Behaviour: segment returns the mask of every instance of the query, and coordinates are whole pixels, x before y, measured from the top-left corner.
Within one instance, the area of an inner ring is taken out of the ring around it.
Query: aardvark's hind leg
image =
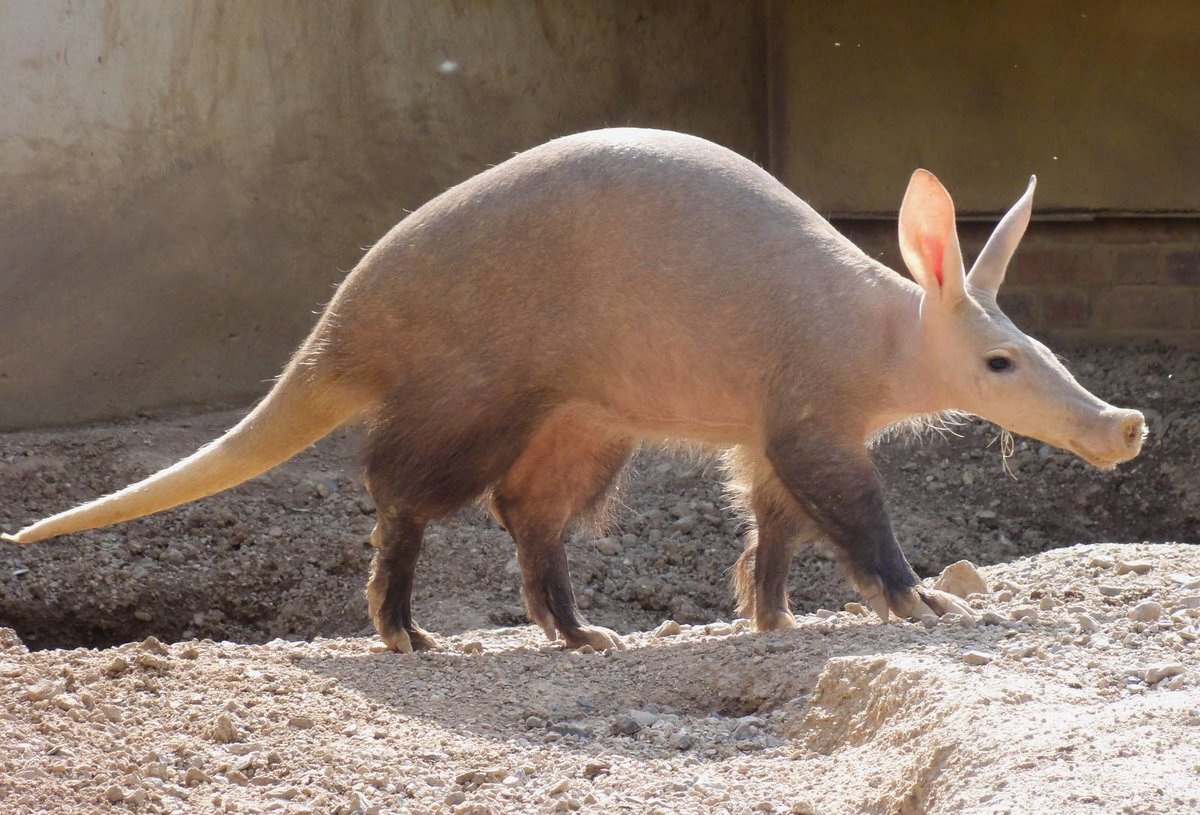
[[[570,649],[588,645],[598,650],[623,646],[614,631],[587,624],[577,612],[563,538],[571,521],[599,509],[632,450],[632,440],[608,433],[577,418],[567,416],[550,420],[534,434],[528,446],[494,489],[492,509],[516,541],[524,583],[524,594],[529,615],[553,640],[558,633]]]

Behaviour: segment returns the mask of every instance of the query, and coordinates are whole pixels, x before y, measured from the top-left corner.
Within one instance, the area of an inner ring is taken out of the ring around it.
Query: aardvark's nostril
[[[1122,436],[1127,447],[1131,448],[1137,446],[1143,438],[1145,434],[1145,427],[1143,415],[1139,412],[1133,411],[1126,418],[1122,420],[1121,427]]]

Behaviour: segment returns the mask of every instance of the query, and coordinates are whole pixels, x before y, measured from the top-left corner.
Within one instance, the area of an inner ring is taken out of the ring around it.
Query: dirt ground
[[[431,530],[420,567],[413,609],[423,627],[446,636],[446,652],[413,657],[376,652],[363,601],[373,510],[359,483],[356,430],[341,431],[267,476],[225,494],[159,516],[27,547],[0,546],[0,625],[15,629],[1,659],[0,811],[244,811],[514,812],[581,809],[599,812],[1200,812],[1200,699],[1196,679],[1200,552],[1194,545],[1200,513],[1200,368],[1194,353],[1098,349],[1069,359],[1082,382],[1108,401],[1145,410],[1152,434],[1140,459],[1106,474],[1036,442],[1019,442],[1005,473],[992,426],[971,421],[946,438],[890,441],[877,449],[897,531],[914,566],[926,576],[961,558],[983,565],[992,592],[973,601],[996,614],[989,624],[886,624],[850,613],[806,617],[797,633],[755,636],[732,619],[728,572],[739,552],[740,521],[726,507],[712,460],[655,450],[643,451],[603,534],[576,533],[569,546],[576,589],[591,621],[625,633],[630,651],[606,655],[567,654],[543,643],[524,619],[511,540],[481,512],[469,512]],[[134,480],[187,454],[237,420],[241,410],[175,414],[95,427],[0,434],[0,528],[7,530]],[[816,549],[798,556],[790,581],[798,610],[839,609],[854,598],[832,562]],[[647,634],[667,618],[685,626],[676,637]],[[1124,541],[1135,545],[1056,549],[1087,541]]]

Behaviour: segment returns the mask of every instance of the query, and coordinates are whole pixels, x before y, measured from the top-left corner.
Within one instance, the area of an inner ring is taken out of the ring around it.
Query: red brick
[[[1083,328],[1089,325],[1091,314],[1091,303],[1088,295],[1084,290],[1065,289],[1045,291],[1042,298],[1042,311],[1045,325],[1050,329],[1073,328]]]
[[[1018,252],[1008,276],[1012,281],[1023,285],[1102,286],[1110,284],[1112,280],[1111,259],[1108,252],[1100,250],[1049,248],[1031,248]]]
[[[1147,249],[1142,251],[1121,252],[1117,255],[1115,267],[1115,282],[1119,284],[1148,284],[1156,282],[1158,275],[1158,252],[1152,249]]]
[[[1096,319],[1094,324],[1100,327],[1119,329],[1178,329],[1190,327],[1193,322],[1195,306],[1193,289],[1161,286],[1118,286],[1097,295],[1095,306]]]
[[[1167,255],[1164,272],[1164,279],[1168,284],[1195,286],[1200,284],[1200,252],[1191,251],[1174,252]]]

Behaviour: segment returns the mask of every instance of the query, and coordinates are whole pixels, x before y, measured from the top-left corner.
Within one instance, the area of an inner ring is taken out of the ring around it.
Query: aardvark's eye
[[[993,356],[987,359],[987,364],[990,370],[994,372],[1002,372],[1011,368],[1012,364],[1011,360],[1005,356]]]

